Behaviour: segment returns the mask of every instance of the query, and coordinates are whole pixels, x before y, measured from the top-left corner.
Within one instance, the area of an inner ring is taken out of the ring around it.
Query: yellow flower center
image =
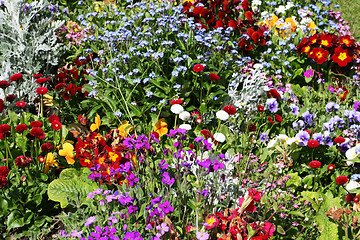
[[[342,61],[343,61],[347,58],[347,54],[344,52],[340,53],[340,54],[338,58]]]

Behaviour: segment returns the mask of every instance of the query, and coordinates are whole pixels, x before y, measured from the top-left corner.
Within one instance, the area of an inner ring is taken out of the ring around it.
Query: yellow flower
[[[315,34],[316,32],[316,30],[314,30],[317,26],[314,22],[313,20],[312,22],[311,22],[306,26],[311,29],[312,29],[311,34]]]
[[[59,154],[60,156],[64,156],[66,159],[68,164],[73,164],[75,163],[73,151],[74,149],[73,145],[69,143],[64,143],[63,145],[63,149],[59,150]]]
[[[51,166],[56,166],[58,167],[59,165],[57,161],[55,160],[56,154],[54,154],[50,152],[50,153],[47,154],[45,158],[45,163],[43,171],[46,175],[47,173],[48,175],[49,169]]]
[[[133,130],[133,126],[132,128],[131,126],[127,121],[123,121],[119,126],[118,128],[119,132],[120,135],[124,137],[128,137],[127,136],[130,132],[131,131]]]
[[[99,129],[99,128],[101,124],[100,116],[97,114],[96,113],[95,122],[96,123],[91,124],[90,129],[92,132],[93,132]]]
[[[285,19],[285,23],[289,23],[291,26],[291,31],[295,31],[297,27],[297,26],[293,18],[290,17]]]
[[[97,1],[92,4],[94,4],[94,8],[96,12],[98,12],[102,11],[105,5],[104,2]]]
[[[159,119],[155,125],[154,131],[158,133],[161,136],[166,135],[164,134],[168,133],[167,123],[166,123],[164,118],[160,118],[162,119]]]
[[[277,21],[278,21],[279,18],[274,14],[271,18],[266,19],[266,23],[269,27],[271,29],[275,26]]]

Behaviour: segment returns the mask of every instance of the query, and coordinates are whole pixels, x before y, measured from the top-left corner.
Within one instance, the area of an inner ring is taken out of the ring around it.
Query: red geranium
[[[18,101],[17,103],[16,101],[16,106],[21,107],[22,107],[22,108],[26,106],[26,103],[23,101]]]
[[[47,93],[48,91],[49,90],[45,87],[39,87],[38,89],[37,87],[36,93],[40,95],[43,95]]]
[[[353,53],[349,50],[345,48],[340,47],[336,47],[335,50],[334,54],[331,58],[333,61],[337,63],[340,67],[344,67],[349,63],[351,62],[353,58],[352,57]]]
[[[21,79],[22,79],[23,75],[20,73],[16,73],[18,74],[15,74],[11,76],[10,77],[10,81],[17,81]]]
[[[10,82],[6,81],[7,80],[4,80],[0,81],[0,88],[5,89],[10,85]]]
[[[28,129],[28,126],[25,124],[20,124],[16,126],[15,130],[19,132],[22,132]]]
[[[310,56],[316,63],[321,64],[325,62],[326,61],[327,61],[329,53],[328,51],[321,48],[314,48],[311,54],[310,55]]]
[[[6,177],[7,176],[9,172],[9,168],[5,166],[0,166],[0,176],[2,176]]]
[[[210,73],[209,76],[211,80],[215,81],[219,81],[220,79],[218,75],[214,73]]]
[[[204,66],[201,64],[197,64],[193,67],[193,71],[196,72],[200,72],[204,70]]]
[[[58,130],[60,130],[62,126],[62,125],[59,121],[55,120],[51,123],[52,128],[57,131]]]
[[[309,167],[314,168],[320,168],[321,166],[321,162],[314,160],[315,161],[311,161],[309,164]]]
[[[280,98],[280,94],[278,93],[276,89],[270,89],[269,92],[270,95],[275,98],[278,99]]]
[[[275,117],[275,121],[279,122],[280,124],[282,121],[282,117],[280,115],[276,114]]]
[[[337,183],[335,184],[342,185],[348,182],[349,179],[345,176],[342,175],[342,176],[337,177],[335,181]]]
[[[235,112],[237,112],[235,107],[231,105],[227,105],[222,109],[230,115],[233,115],[237,113]]]
[[[38,127],[39,128],[43,126],[43,123],[39,121],[32,121],[30,124],[31,127]]]
[[[319,142],[316,140],[309,140],[307,144],[307,146],[311,148],[315,148],[319,146]]]
[[[250,5],[249,1],[246,0],[241,3],[242,8],[246,11],[249,10],[249,5]]]

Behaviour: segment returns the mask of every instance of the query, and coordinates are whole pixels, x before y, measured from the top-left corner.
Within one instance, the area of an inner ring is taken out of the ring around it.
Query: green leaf
[[[6,223],[8,231],[9,230],[15,228],[22,227],[24,224],[24,220],[21,215],[19,211],[15,210],[16,211],[11,212],[7,218]]]
[[[9,117],[12,122],[17,122],[18,118],[19,119],[16,113],[12,111],[9,110],[8,113]]]

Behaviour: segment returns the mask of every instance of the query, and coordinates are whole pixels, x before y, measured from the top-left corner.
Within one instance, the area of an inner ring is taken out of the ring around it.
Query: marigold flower
[[[333,171],[335,169],[335,165],[334,164],[330,164],[327,168],[329,171]]]
[[[15,130],[19,132],[22,132],[28,129],[28,126],[25,124],[20,124],[16,126]]]
[[[43,123],[39,121],[32,121],[30,124],[31,127],[38,127],[39,128],[43,126]]]
[[[193,71],[196,72],[200,72],[204,70],[204,66],[201,64],[197,64],[193,67]]]
[[[36,78],[36,83],[37,83],[41,84],[46,82],[47,80],[47,78],[38,78],[37,80]]]
[[[222,109],[230,115],[232,115],[236,114],[237,111],[235,107],[231,105],[227,105]]]
[[[342,175],[342,176],[337,177],[335,181],[337,183],[335,184],[342,185],[348,182],[349,179],[345,176]]]
[[[30,134],[30,135],[35,137],[39,139],[41,139],[45,138],[45,134],[43,130],[42,129],[38,127],[35,127],[31,129]]]
[[[6,177],[2,176],[0,176],[0,188],[2,188],[6,186],[8,181],[8,179]]]
[[[5,89],[10,85],[10,82],[9,82],[5,80],[1,80],[0,83],[0,88]]]
[[[220,79],[220,78],[217,74],[213,73],[210,73],[209,76],[212,81],[219,81]]]
[[[26,167],[32,160],[32,158],[24,156],[18,156],[15,160],[15,165],[22,168],[22,167]]]
[[[309,140],[307,144],[307,146],[311,148],[315,148],[319,146],[319,142],[316,140]]]
[[[309,167],[314,168],[320,168],[321,166],[321,162],[314,160],[315,161],[311,161],[309,164]]]
[[[52,128],[57,131],[58,130],[60,130],[62,126],[62,125],[59,121],[55,120],[51,123]]]
[[[23,101],[18,101],[17,103],[16,101],[16,106],[19,107],[24,108],[26,105],[27,104]]]
[[[6,177],[7,176],[9,172],[9,168],[5,166],[0,166],[0,176],[2,176]]]
[[[74,164],[75,162],[73,152],[74,148],[72,144],[68,143],[64,143],[63,145],[63,149],[59,150],[59,154],[60,156],[64,156],[67,161],[68,164]]]
[[[42,95],[46,94],[48,91],[49,90],[45,87],[38,87],[36,91],[37,94]]]
[[[10,77],[10,81],[13,81],[14,82],[19,80],[22,79],[23,75],[20,73],[16,73],[18,74],[15,74],[11,76]]]

